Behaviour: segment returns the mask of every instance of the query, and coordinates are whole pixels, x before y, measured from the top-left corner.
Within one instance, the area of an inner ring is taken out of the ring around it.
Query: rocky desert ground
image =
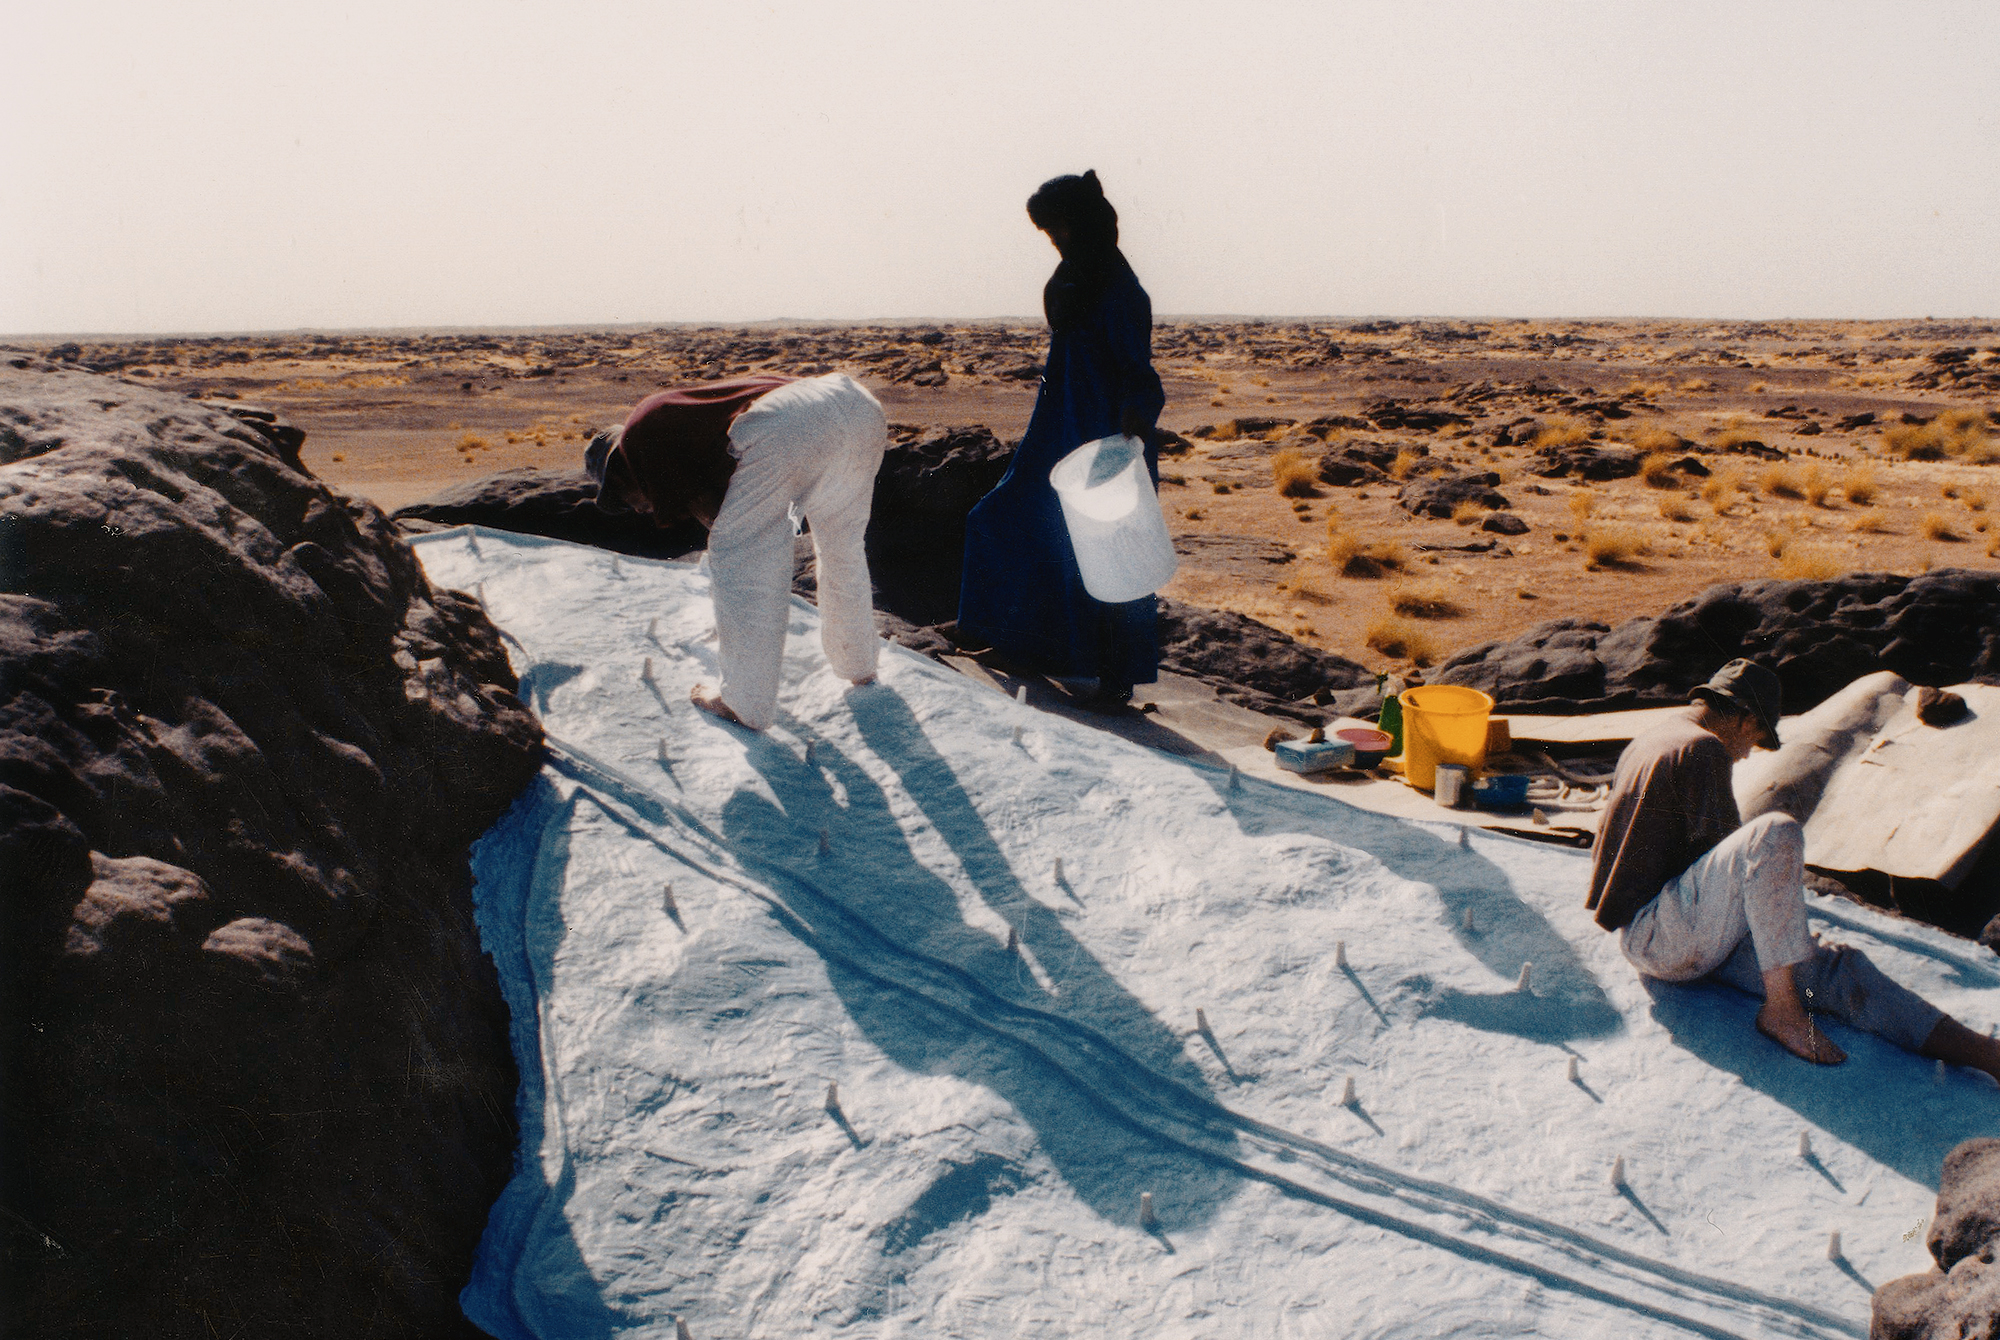
[[[1770,576],[1827,577],[1857,570],[2000,569],[2000,321],[1160,320],[1154,354],[1168,392],[1161,495],[1184,562],[1166,596],[1252,615],[1312,645],[1379,668],[1409,670],[1554,617],[1618,620],[1663,609],[1717,582]],[[756,370],[853,373],[880,395],[893,422],[920,428],[983,423],[1007,441],[1021,434],[1033,403],[1046,330],[1027,321],[308,333],[22,342],[53,358],[196,396],[273,407],[307,431],[303,460],[321,479],[392,509],[500,469],[575,470],[587,434],[659,386]]]

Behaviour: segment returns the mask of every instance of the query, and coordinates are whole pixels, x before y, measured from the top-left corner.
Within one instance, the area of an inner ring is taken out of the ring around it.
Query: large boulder
[[[1249,708],[1317,723],[1342,711],[1360,710],[1336,695],[1366,689],[1371,704],[1375,676],[1364,667],[1341,656],[1317,650],[1247,616],[1161,599],[1158,603],[1158,632],[1161,669],[1205,681],[1224,699]]]
[[[1678,702],[1728,660],[1745,656],[1775,669],[1783,686],[1787,712],[1805,711],[1863,675],[1887,668],[1918,684],[1940,686],[1964,682],[2000,682],[2000,573],[1948,568],[1912,577],[1884,573],[1854,574],[1828,581],[1765,580],[1717,585],[1657,616],[1634,618],[1615,627],[1574,619],[1542,624],[1517,638],[1473,647],[1452,657],[1437,672],[1435,680],[1482,689],[1511,711],[1594,712]]]
[[[580,468],[573,471],[544,471],[528,465],[457,485],[396,511],[393,518],[410,530],[471,524],[587,544],[639,557],[678,558],[706,547],[706,531],[697,523],[689,520],[663,529],[637,513],[608,514],[596,507],[597,484]]]
[[[1496,472],[1480,472],[1461,475],[1415,479],[1404,485],[1397,497],[1398,504],[1414,516],[1451,519],[1460,506],[1469,503],[1492,510],[1504,510],[1511,507],[1509,500],[1496,490],[1501,478]]]
[[[389,518],[371,505],[336,494],[298,467],[296,432],[268,417],[229,411],[9,354],[0,376],[0,1117],[6,1260],[0,1327],[8,1336],[475,1335],[457,1308],[488,1207],[511,1173],[515,1082],[505,1004],[474,927],[467,850],[537,770],[540,730],[521,704],[497,632],[469,597],[432,588]]]
[[[1870,1332],[1871,1340],[1959,1340],[2000,1335],[2000,1270],[1994,1266],[2000,1251],[2000,1139],[1980,1138],[1961,1143],[1946,1156],[1927,1245],[1938,1269],[1892,1280],[1875,1291]]]

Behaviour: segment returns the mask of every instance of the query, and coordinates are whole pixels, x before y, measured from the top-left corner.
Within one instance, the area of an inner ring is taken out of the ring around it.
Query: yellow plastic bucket
[[[1410,785],[1427,791],[1434,788],[1436,766],[1441,763],[1464,764],[1476,774],[1484,768],[1492,699],[1482,691],[1454,685],[1428,685],[1407,689],[1399,695],[1403,711],[1406,777]]]

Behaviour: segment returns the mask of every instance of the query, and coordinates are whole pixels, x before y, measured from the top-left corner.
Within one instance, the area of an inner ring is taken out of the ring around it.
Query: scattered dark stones
[[[1485,517],[1481,523],[1481,530],[1509,536],[1516,536],[1528,533],[1530,527],[1521,517],[1510,511],[1496,511]]]
[[[1509,509],[1512,503],[1496,489],[1501,477],[1492,471],[1473,474],[1435,477],[1412,480],[1403,485],[1397,496],[1397,504],[1414,516],[1450,519],[1461,505],[1469,503],[1495,510]]]
[[[497,631],[469,597],[432,587],[388,516],[297,469],[297,431],[267,413],[227,411],[53,364],[8,359],[0,383],[0,790],[0,1117],[8,1282],[0,1294],[0,1330],[11,1336],[470,1336],[457,1302],[491,1203],[513,1170],[515,1077],[505,1004],[473,923],[467,849],[537,773],[541,733],[521,702]]]
[[[1468,415],[1436,407],[1415,405],[1404,401],[1386,400],[1367,407],[1362,413],[1377,429],[1432,432],[1450,425],[1471,423]]]
[[[2000,1140],[1978,1137],[1956,1146],[1944,1159],[1935,1211],[1925,1242],[1938,1268],[1926,1273],[1893,1279],[1877,1289],[1873,1297],[1870,1340],[1957,1340],[2000,1333],[2000,1270],[1994,1263],[2000,1252]]]
[[[1573,619],[1546,623],[1511,641],[1483,644],[1455,655],[1436,672],[1436,681],[1480,688],[1512,711],[1595,712],[1678,702],[1728,660],[1742,655],[1771,667],[1781,679],[1787,712],[1804,712],[1862,675],[1887,668],[1916,684],[1940,686],[1963,682],[2000,682],[2000,573],[1944,569],[1911,577],[1883,573],[1855,574],[1824,582],[1767,580],[1717,585],[1657,616],[1635,618],[1616,627]]]

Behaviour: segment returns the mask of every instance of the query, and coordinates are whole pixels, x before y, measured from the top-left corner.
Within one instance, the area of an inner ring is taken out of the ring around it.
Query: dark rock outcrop
[[[335,494],[297,467],[297,434],[268,416],[223,410],[14,355],[0,373],[0,954],[5,1256],[0,1326],[9,1336],[472,1336],[457,1304],[489,1205],[512,1171],[514,1087],[506,1009],[473,925],[467,850],[539,766],[539,728],[519,702],[497,632],[470,599],[431,587],[390,520],[373,506]]]
[[[2000,1271],[1994,1264],[2000,1253],[2000,1139],[1980,1138],[1961,1143],[1945,1157],[1934,1217],[1925,1241],[1938,1269],[1889,1281],[1874,1292],[1870,1340],[1956,1340],[2000,1334]]]
[[[2000,682],[2000,574],[1949,568],[1912,577],[1889,574],[1853,574],[1830,581],[1767,580],[1718,585],[1658,616],[1632,619],[1616,627],[1574,619],[1546,623],[1511,641],[1483,644],[1455,655],[1437,670],[1436,681],[1479,688],[1513,711],[1604,711],[1677,702],[1731,658],[1746,656],[1774,668],[1783,684],[1786,712],[1804,711],[1864,674],[1888,668],[1917,684],[1940,686],[1969,681]]]
[[[1365,688],[1372,699],[1374,675],[1364,667],[1337,655],[1319,651],[1242,614],[1201,608],[1166,599],[1159,600],[1158,631],[1162,669],[1207,682],[1227,702],[1316,724],[1349,708],[1332,694]]]
[[[1530,469],[1543,478],[1575,477],[1588,481],[1602,481],[1631,477],[1640,472],[1641,454],[1632,448],[1567,445],[1540,448]]]
[[[396,511],[393,518],[410,529],[475,525],[583,543],[639,557],[678,558],[706,547],[706,530],[691,520],[663,529],[637,513],[607,514],[596,508],[596,483],[580,468],[567,472],[543,471],[529,465],[458,485]]]
[[[1496,490],[1501,477],[1492,471],[1461,475],[1417,479],[1405,484],[1398,494],[1397,503],[1414,516],[1450,519],[1460,505],[1470,503],[1493,510],[1505,510],[1511,507],[1509,500]]]

